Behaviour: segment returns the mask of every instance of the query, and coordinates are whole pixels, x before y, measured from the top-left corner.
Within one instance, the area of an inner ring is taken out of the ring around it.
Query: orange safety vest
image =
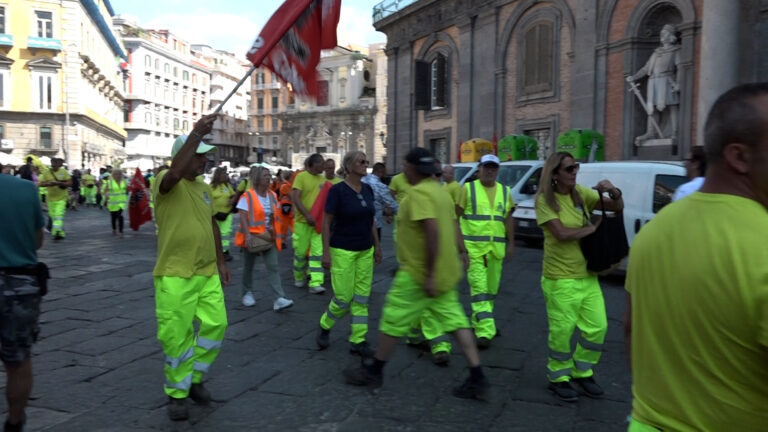
[[[248,204],[247,221],[248,231],[253,234],[262,234],[266,232],[266,218],[264,210],[256,194],[255,190],[250,189],[244,194]],[[276,246],[278,251],[282,251],[282,245],[285,235],[282,228],[283,224],[281,213],[277,203],[277,198],[274,192],[268,190],[268,195],[271,202],[273,211],[272,216],[272,222],[274,229]],[[235,246],[240,247],[246,247],[245,241],[246,237],[246,233],[239,228],[235,236]]]

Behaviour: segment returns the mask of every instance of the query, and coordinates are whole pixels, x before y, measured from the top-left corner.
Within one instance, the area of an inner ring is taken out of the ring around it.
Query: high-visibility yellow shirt
[[[543,195],[537,198],[535,210],[537,219],[537,224],[542,227],[544,234],[544,252],[542,276],[552,279],[586,278],[589,274],[586,265],[586,260],[582,253],[579,240],[563,241],[558,241],[545,225],[549,220],[559,219],[563,226],[567,228],[581,228],[585,226],[586,217],[582,209],[574,205],[571,195],[565,195],[554,192],[555,198],[560,208],[560,212],[556,212],[545,202]],[[577,184],[575,187],[586,207],[586,214],[590,215],[599,201],[599,195],[597,191]]]
[[[395,193],[395,198],[400,205],[411,188],[412,187],[403,173],[400,173],[392,177],[389,185],[389,189]]]
[[[153,185],[153,195],[155,203],[155,215],[158,228],[158,256],[153,276],[171,276],[189,278],[195,275],[212,276],[217,270],[216,262],[217,258],[212,226],[213,222],[212,192],[210,186],[203,181],[202,177],[198,177],[193,181],[182,179],[166,194],[161,194],[159,190],[163,178],[168,171],[159,173]]]
[[[402,270],[406,271],[421,285],[427,277],[426,237],[421,222],[427,219],[436,219],[439,231],[438,244],[438,253],[434,269],[435,289],[442,291],[452,290],[462,277],[463,268],[459,259],[456,240],[455,211],[453,202],[447,191],[431,178],[427,178],[412,187],[401,204],[397,216],[397,256]]]
[[[696,192],[685,199],[668,205],[639,231],[631,248],[626,283],[632,304],[632,328],[633,418],[665,431],[765,431],[768,426],[768,245],[768,213],[763,205],[750,199],[729,195]]]
[[[86,187],[90,185],[95,185],[96,183],[96,177],[91,174],[83,174],[81,178],[81,182],[84,187]]]
[[[309,212],[318,196],[326,180],[323,174],[314,175],[306,171],[303,171],[296,176],[293,184],[293,188],[301,191],[300,199],[306,210]],[[307,223],[306,219],[302,213],[296,210],[295,215],[295,222]]]
[[[39,182],[58,181],[68,181],[71,177],[64,167],[60,167],[55,173],[52,169],[44,169],[42,174],[39,179]],[[54,201],[67,200],[69,196],[66,186],[63,190],[61,186],[47,186],[47,201]]]
[[[444,184],[444,187],[451,197],[455,205],[458,205],[461,195],[461,187],[458,182],[452,180],[452,182]]]
[[[231,210],[231,206],[229,202],[230,198],[235,195],[235,191],[229,183],[223,183],[215,187],[212,187],[212,191],[213,207],[214,213],[229,213]]]
[[[331,179],[326,178],[324,179],[328,181],[333,185],[337,184],[345,180],[340,177],[336,176],[335,176]]]

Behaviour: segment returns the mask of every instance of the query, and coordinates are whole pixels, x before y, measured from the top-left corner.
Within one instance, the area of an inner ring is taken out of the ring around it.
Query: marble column
[[[739,47],[739,28],[740,20],[739,7],[736,2],[731,2],[712,0],[704,0],[703,5],[703,16],[698,91],[697,118],[697,145],[704,145],[704,125],[709,111],[717,98],[723,93],[738,83]]]

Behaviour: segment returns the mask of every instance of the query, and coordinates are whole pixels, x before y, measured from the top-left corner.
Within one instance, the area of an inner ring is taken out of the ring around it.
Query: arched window
[[[152,64],[151,58],[149,55],[145,55],[145,61],[144,63],[146,68],[151,68]]]
[[[415,61],[415,77],[414,81],[415,91],[415,108],[418,110],[443,110],[449,107],[450,85],[449,56],[447,47],[440,47],[428,54],[423,59]]]
[[[192,83],[193,85],[197,84],[197,76],[196,74],[192,74]]]
[[[178,77],[178,67],[173,67],[173,75],[174,77]]]
[[[164,72],[165,74],[169,74],[170,72],[170,65],[167,63],[165,63],[164,66]]]
[[[549,21],[540,21],[530,26],[525,32],[522,47],[522,95],[530,95],[552,91],[554,87],[553,81],[554,73],[554,44],[553,23]]]
[[[183,80],[185,81],[189,81],[189,72],[187,71],[183,71]]]
[[[158,71],[160,70],[160,61],[159,59],[155,59],[154,64],[154,69]]]
[[[430,64],[430,109],[440,109],[446,107],[446,97],[448,80],[446,75],[447,69],[446,65],[447,65],[446,57],[439,53]]]

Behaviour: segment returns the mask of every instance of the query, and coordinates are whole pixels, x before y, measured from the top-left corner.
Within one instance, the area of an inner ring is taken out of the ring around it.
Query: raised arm
[[[201,117],[196,123],[192,131],[188,136],[184,144],[178,153],[174,158],[171,166],[163,178],[159,188],[160,194],[166,194],[183,178],[194,177],[196,166],[195,158],[197,148],[202,139],[202,137],[210,132],[218,115],[210,114]]]

